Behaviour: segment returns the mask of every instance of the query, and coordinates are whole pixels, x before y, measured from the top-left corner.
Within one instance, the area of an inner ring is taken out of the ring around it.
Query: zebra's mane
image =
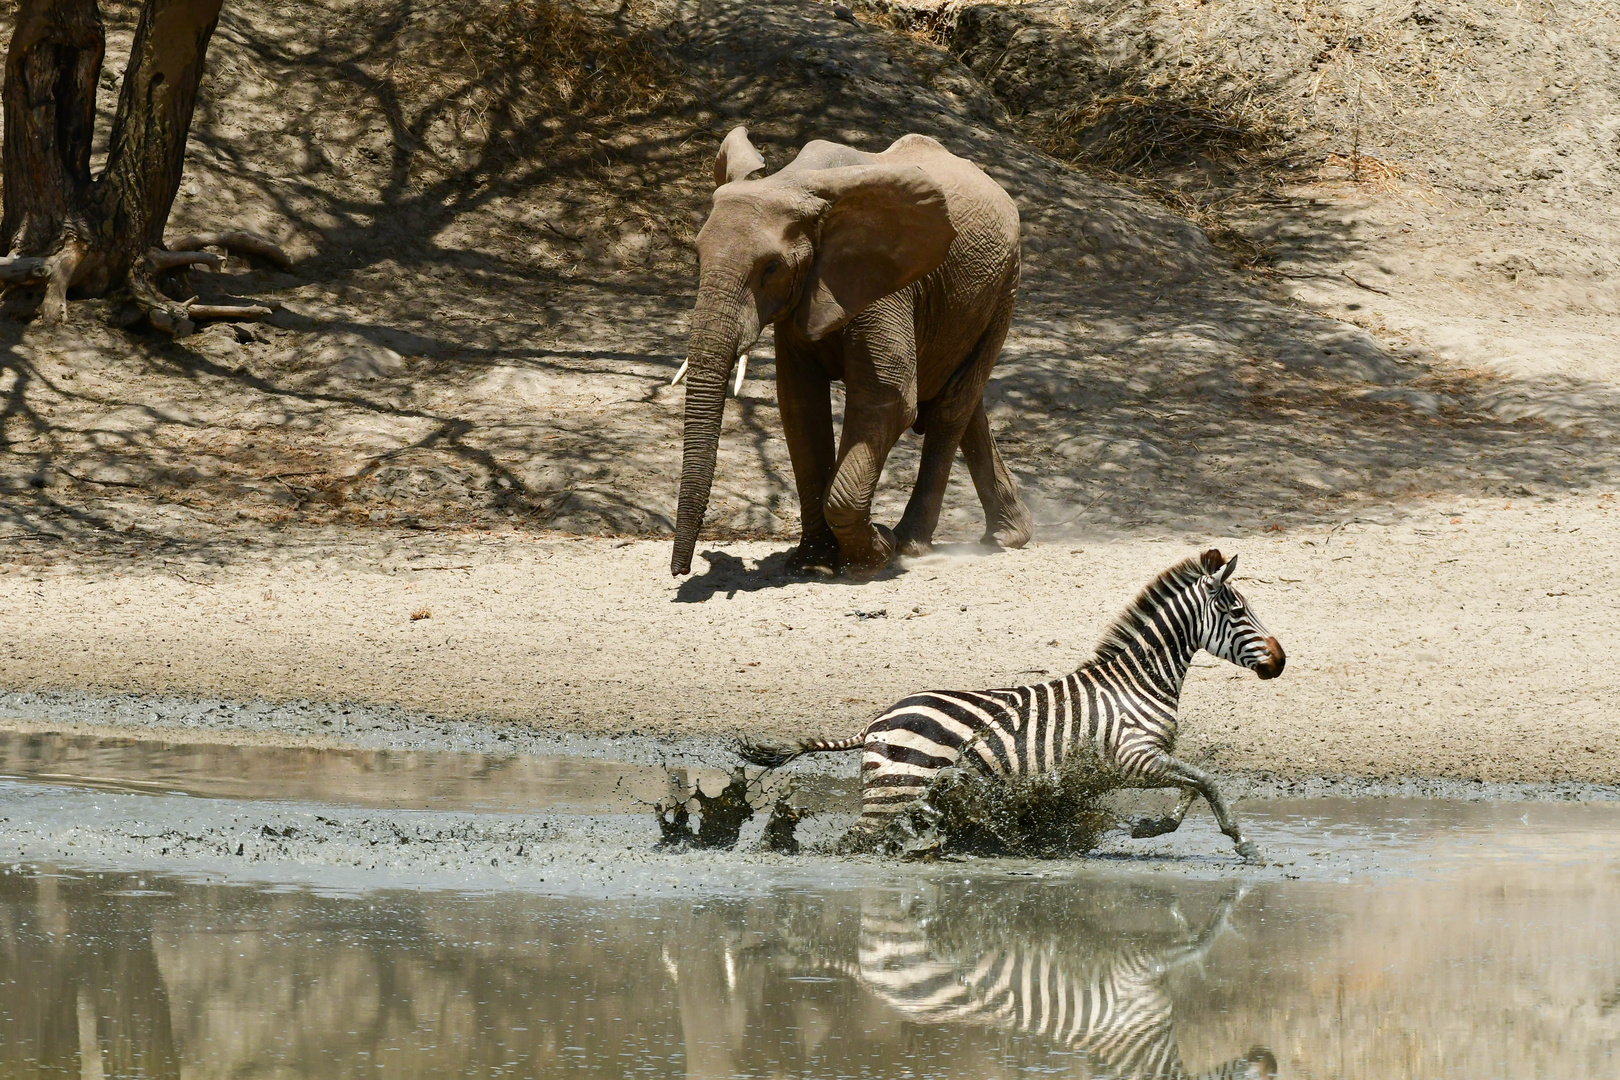
[[[1094,662],[1106,660],[1130,648],[1139,639],[1131,630],[1148,624],[1154,611],[1158,610],[1170,596],[1206,573],[1199,556],[1193,556],[1179,562],[1159,574],[1143,588],[1120,615],[1115,618],[1105,630],[1095,649]]]

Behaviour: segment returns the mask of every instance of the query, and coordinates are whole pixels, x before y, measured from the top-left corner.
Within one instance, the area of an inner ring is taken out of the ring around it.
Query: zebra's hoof
[[[936,834],[929,835],[912,841],[903,846],[900,856],[903,862],[937,862],[943,850],[943,838]]]
[[[1137,839],[1156,837],[1176,830],[1179,824],[1175,819],[1168,817],[1161,818],[1147,818],[1138,820],[1133,824],[1131,832],[1132,838]]]
[[[1262,861],[1263,857],[1259,848],[1253,841],[1245,840],[1237,844],[1236,849],[1238,854],[1247,861]]]

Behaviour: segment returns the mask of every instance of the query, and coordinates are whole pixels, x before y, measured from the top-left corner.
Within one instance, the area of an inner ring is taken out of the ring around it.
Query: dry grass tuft
[[[1130,93],[1114,93],[1071,107],[1042,128],[1041,140],[1048,152],[1083,166],[1133,177],[1152,176],[1164,170],[1213,163],[1225,168],[1255,169],[1274,164],[1284,144],[1283,126],[1249,94],[1212,92],[1200,87],[1173,88],[1157,87]]]
[[[1359,154],[1343,155],[1331,153],[1326,157],[1319,174],[1325,178],[1348,179],[1379,193],[1387,193],[1398,189],[1400,180],[1406,176],[1406,170],[1400,166],[1366,155]]]
[[[446,0],[417,12],[413,26],[399,34],[386,70],[419,118],[452,117],[464,133],[483,129],[484,136],[510,142],[565,125],[575,127],[624,119],[653,109],[682,91],[681,69],[658,26],[638,22],[636,6],[627,2],[611,16],[553,0]]]
[[[657,33],[620,19],[599,16],[553,0],[509,0],[492,8],[469,1],[464,4],[468,17],[460,39],[467,58],[476,67],[507,72],[561,108],[607,116],[643,110],[662,101],[672,85],[678,69]]]
[[[415,610],[410,613],[410,621],[419,621],[431,618],[431,613],[430,609],[424,607]]]

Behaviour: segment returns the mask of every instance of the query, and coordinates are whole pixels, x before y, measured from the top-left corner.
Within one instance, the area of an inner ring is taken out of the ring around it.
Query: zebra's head
[[[1200,562],[1204,572],[1193,587],[1208,605],[1207,616],[1202,622],[1207,629],[1201,647],[1213,655],[1239,666],[1251,669],[1262,679],[1272,679],[1281,674],[1287,658],[1281,644],[1265,628],[1244,598],[1230,583],[1237,557],[1225,561],[1217,549],[1203,551]]]

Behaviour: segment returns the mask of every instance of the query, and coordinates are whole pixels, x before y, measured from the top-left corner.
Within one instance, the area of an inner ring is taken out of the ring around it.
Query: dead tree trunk
[[[269,312],[260,306],[203,306],[169,297],[161,287],[163,276],[196,264],[217,264],[220,257],[199,251],[165,251],[161,239],[182,176],[185,148],[209,42],[218,20],[222,0],[146,0],[140,15],[112,127],[106,167],[93,179],[89,167],[95,116],[95,94],[104,52],[104,33],[96,0],[21,0],[6,65],[3,92],[5,117],[3,238],[9,255],[0,260],[0,286],[44,282],[46,289],[40,316],[51,323],[64,317],[69,288],[87,296],[125,290],[155,327],[178,335],[190,332],[193,317],[255,318]],[[242,249],[284,265],[287,257],[269,241],[247,234],[215,234],[186,241]]]

